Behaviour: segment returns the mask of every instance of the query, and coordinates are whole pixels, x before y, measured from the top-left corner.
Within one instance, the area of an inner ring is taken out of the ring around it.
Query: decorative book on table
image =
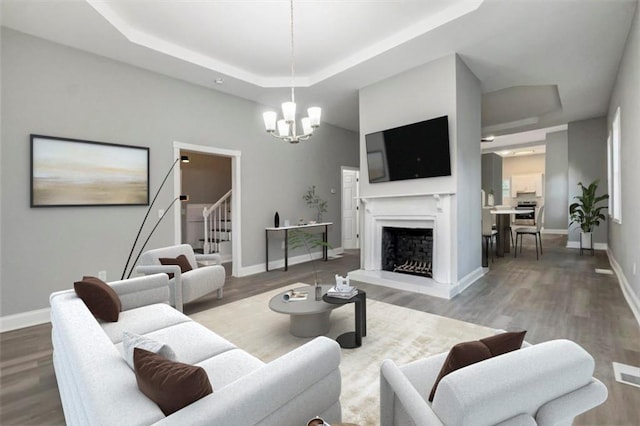
[[[358,290],[354,287],[350,287],[350,289],[343,289],[339,290],[335,287],[333,287],[327,291],[327,295],[330,297],[340,298],[345,299],[349,299],[353,297],[358,294]]]
[[[288,290],[290,291],[285,292],[282,297],[285,302],[294,301],[300,301],[307,300],[308,294],[308,292],[304,292],[292,290]]]
[[[336,274],[335,277],[336,285],[329,290],[328,290],[327,294],[329,297],[333,297],[345,299],[349,299],[353,297],[358,294],[357,288],[350,286],[349,279],[348,277],[342,277]]]

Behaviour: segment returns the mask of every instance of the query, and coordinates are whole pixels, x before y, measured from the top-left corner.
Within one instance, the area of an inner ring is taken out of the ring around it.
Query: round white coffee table
[[[330,315],[332,310],[342,305],[335,305],[329,304],[321,300],[316,302],[315,297],[315,287],[298,283],[286,290],[294,290],[308,293],[307,299],[298,301],[284,301],[283,296],[286,292],[285,290],[272,298],[269,303],[269,308],[275,312],[290,315],[290,333],[295,336],[300,337],[314,337],[326,334],[329,330],[330,326]],[[329,285],[322,285],[322,294],[325,294],[332,287]]]

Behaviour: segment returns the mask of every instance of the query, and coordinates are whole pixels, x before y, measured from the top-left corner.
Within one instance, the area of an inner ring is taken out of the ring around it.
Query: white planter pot
[[[494,194],[488,194],[487,205],[492,206],[494,206]]]
[[[584,249],[593,249],[592,238],[592,232],[581,232],[580,236],[581,240],[581,248]]]

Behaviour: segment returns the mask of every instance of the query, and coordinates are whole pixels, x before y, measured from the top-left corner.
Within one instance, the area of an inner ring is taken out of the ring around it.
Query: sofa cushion
[[[167,416],[200,399],[209,394],[213,391],[206,373],[203,368],[169,360],[157,354],[138,348],[134,348],[134,368],[139,389],[159,406],[163,413]]]
[[[192,270],[193,269],[189,262],[187,258],[183,253],[175,258],[159,258],[160,263],[163,265],[177,265],[180,267],[181,273],[184,273]],[[175,277],[173,273],[168,273],[169,280]]]
[[[193,321],[189,321],[160,329],[150,333],[146,334],[146,337],[166,343],[173,349],[176,355],[176,360],[182,362],[190,364],[196,364],[204,360],[225,352],[237,348],[232,343],[212,332],[200,324]]]
[[[96,277],[85,276],[82,280],[74,283],[74,289],[79,298],[83,301],[89,310],[95,317],[107,322],[117,322],[121,308],[121,301],[117,294],[108,284]]]
[[[134,370],[133,353],[135,348],[139,348],[158,354],[167,359],[175,361],[176,359],[176,355],[169,345],[149,338],[148,337],[124,331],[123,336],[122,345],[123,357],[129,366]]]
[[[218,390],[223,388],[229,384],[234,382],[240,378],[265,365],[264,363],[254,356],[240,349],[233,349],[204,360],[196,364],[204,368],[213,387]]]
[[[114,323],[102,322],[100,324],[104,331],[115,345],[121,342],[124,331],[130,332],[142,335],[177,324],[191,321],[188,317],[165,303],[159,303],[140,307],[120,312],[119,321]]]
[[[459,343],[452,347],[431,390],[428,400],[432,402],[439,383],[447,374],[459,369],[470,365],[520,348],[522,345],[526,331],[520,332],[512,332],[502,333],[475,341]]]

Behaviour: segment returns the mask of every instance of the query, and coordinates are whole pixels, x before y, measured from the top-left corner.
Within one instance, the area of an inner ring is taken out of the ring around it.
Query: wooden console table
[[[284,231],[284,271],[288,271],[288,231],[290,230],[311,228],[320,227],[325,227],[322,236],[322,241],[325,243],[322,248],[323,252],[323,260],[328,261],[328,249],[326,244],[328,241],[328,226],[334,224],[331,222],[323,222],[321,223],[276,227],[269,227],[265,228],[266,250],[266,271],[269,272],[269,232]]]

